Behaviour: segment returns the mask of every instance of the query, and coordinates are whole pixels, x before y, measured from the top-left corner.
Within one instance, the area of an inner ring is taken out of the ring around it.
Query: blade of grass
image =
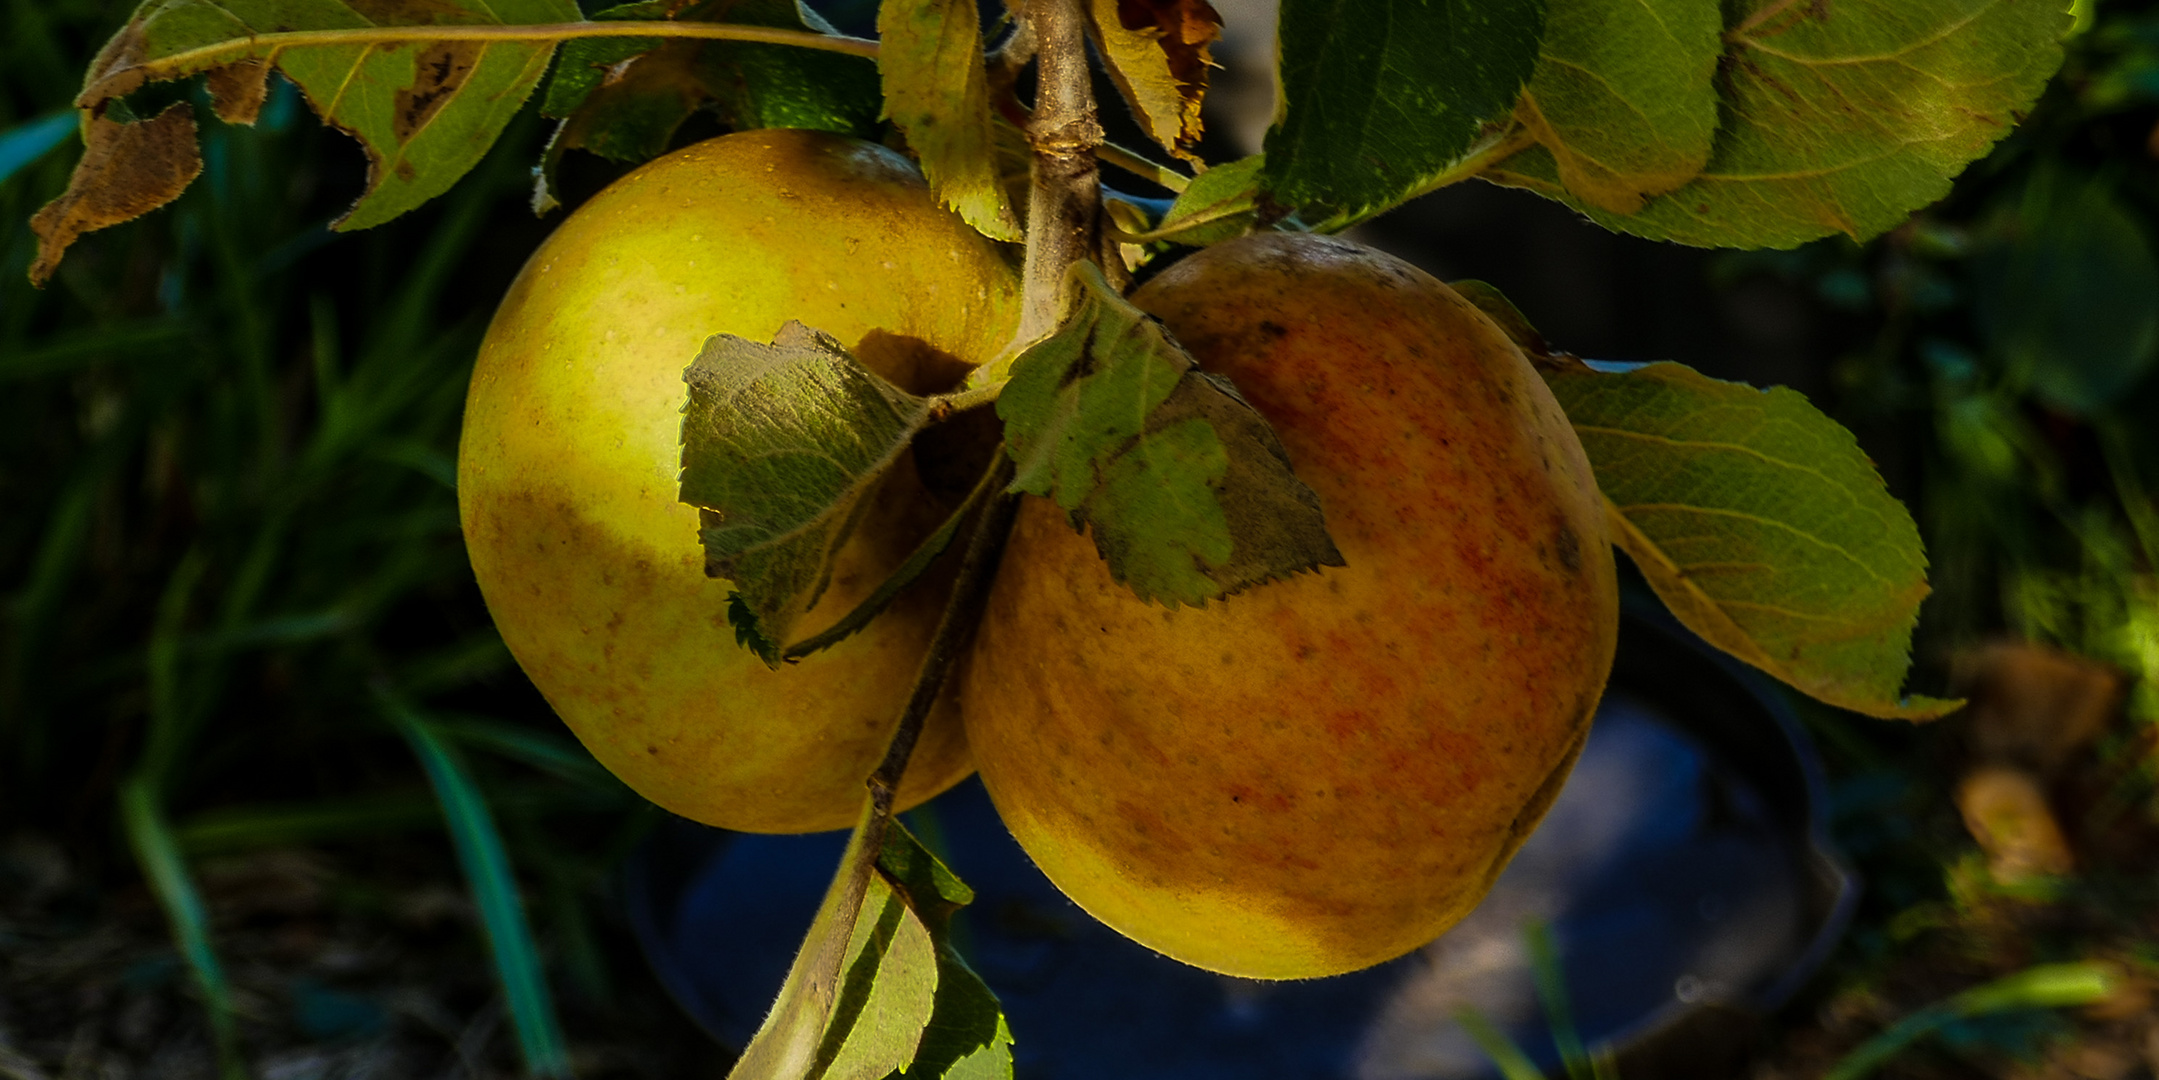
[[[1594,1080],[1594,1069],[1575,1025],[1556,939],[1548,923],[1532,918],[1525,923],[1523,931],[1537,995],[1545,1014],[1547,1026],[1570,1080]]]
[[[172,833],[180,851],[191,855],[289,845],[296,845],[438,827],[442,816],[437,802],[427,791],[415,790],[341,799],[320,799],[302,803],[235,807],[199,814],[177,824]]]
[[[58,146],[77,131],[79,122],[76,112],[70,109],[18,125],[0,133],[0,183],[4,183],[15,174]]]
[[[1873,1037],[1846,1056],[1825,1074],[1823,1080],[1860,1080],[1922,1038],[1955,1021],[1986,1014],[2014,1010],[2053,1008],[2088,1004],[2111,995],[2118,981],[2118,971],[2105,962],[2074,962],[2036,966],[1962,992],[1914,1012]]]
[[[529,1074],[541,1077],[568,1077],[570,1073],[565,1043],[535,942],[502,839],[490,809],[464,765],[430,722],[385,690],[378,690],[378,701],[387,718],[411,745],[436,793],[456,851],[474,895]]]
[[[208,914],[163,813],[154,783],[139,774],[123,782],[120,792],[120,812],[125,830],[137,860],[167,916],[173,937],[193,974],[207,1010],[224,1080],[244,1080],[248,1073],[239,1054],[237,1032],[229,986],[211,940]]]
[[[1465,1007],[1455,1013],[1455,1018],[1481,1050],[1500,1071],[1504,1080],[1544,1080],[1544,1074],[1518,1045],[1473,1007]]]

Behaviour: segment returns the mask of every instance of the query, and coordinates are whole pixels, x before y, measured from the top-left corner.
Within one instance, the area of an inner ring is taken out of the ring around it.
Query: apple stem
[[[1019,495],[1003,491],[1013,477],[1014,464],[1001,443],[996,450],[988,482],[997,490],[977,518],[950,597],[941,616],[884,759],[867,782],[876,809],[875,822],[890,817],[901,778],[926,719],[940,697],[953,668],[966,649],[986,603],[1016,514]]]
[[[1062,311],[1061,296],[1065,273],[1072,264],[1096,256],[1099,209],[1097,147],[1102,143],[1086,50],[1084,0],[1027,0],[1021,12],[1034,41],[1039,76],[1035,107],[1026,127],[1033,153],[1023,276],[1024,304],[1016,344],[1028,344],[1054,331]]]

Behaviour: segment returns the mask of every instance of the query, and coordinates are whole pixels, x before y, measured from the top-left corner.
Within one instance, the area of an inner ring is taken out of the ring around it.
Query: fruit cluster
[[[1394,258],[1334,239],[1268,233],[1206,248],[1157,275],[1130,298],[1273,423],[1298,475],[1316,492],[1345,563],[1195,609],[1139,602],[1048,500],[1026,500],[970,655],[922,734],[899,801],[912,806],[978,769],[1007,825],[1045,873],[1083,908],[1141,943],[1204,968],[1265,979],[1328,975],[1389,959],[1428,941],[1471,909],[1550,803],[1581,747],[1613,654],[1617,597],[1602,504],[1580,444],[1544,384],[1505,333],[1445,285]],[[683,366],[711,333],[768,341],[790,318],[832,335],[896,385],[929,393],[1002,350],[1015,328],[1019,285],[998,249],[940,209],[904,159],[874,145],[778,129],[716,138],[644,166],[589,202],[536,253],[495,316],[473,377],[460,456],[460,505],[475,572],[507,645],[556,710],[606,767],[663,808],[725,828],[793,833],[851,823],[942,606],[944,586],[927,579],[855,638],[774,672],[738,645],[725,613],[729,583],[706,578],[695,510],[676,501]],[[829,623],[870,593],[949,512],[904,460],[877,491],[807,624]]]

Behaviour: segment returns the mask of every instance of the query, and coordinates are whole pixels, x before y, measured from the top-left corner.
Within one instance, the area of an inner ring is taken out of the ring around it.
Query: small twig
[[[974,527],[954,585],[883,761],[867,780],[876,811],[871,820],[872,833],[865,844],[881,843],[883,822],[890,818],[899,783],[925,721],[940,696],[950,673],[970,641],[996,575],[1017,509],[1018,495],[1002,492],[1015,471],[1010,456],[1000,443],[986,483],[1000,489],[983,510]]]

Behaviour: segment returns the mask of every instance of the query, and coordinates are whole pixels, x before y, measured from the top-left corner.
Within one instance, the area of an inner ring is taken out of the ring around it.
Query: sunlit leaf
[[[1900,696],[1920,602],[1927,592],[1925,558],[1917,528],[1849,433],[1789,388],[1766,389],[1712,379],[1679,364],[1657,363],[1618,372],[1541,369],[1582,441],[1606,499],[1614,538],[1681,622],[1715,646],[1821,700],[1875,716],[1920,719],[1942,715],[1959,703]]]
[[[1640,208],[1645,197],[1676,189],[1699,173],[1709,160],[1718,107],[1714,77],[1723,43],[1720,5],[1710,0],[1550,0],[1539,60],[1521,102],[1519,116],[1553,158],[1559,177],[1569,192],[1589,205],[1626,214]]]
[[[1020,223],[999,179],[979,16],[974,0],[882,0],[877,21],[882,44],[878,60],[884,87],[885,113],[906,137],[938,199],[983,234],[1002,241],[1020,239]]]
[[[2000,139],[2031,105],[2062,60],[2061,37],[2071,23],[2067,6],[2052,0],[1838,0],[1834,3],[1745,0],[1732,8],[1719,81],[1722,114],[1710,162],[1697,178],[1627,214],[1614,213],[1568,192],[1558,161],[1544,146],[1520,153],[1484,175],[1569,202],[1609,229],[1699,246],[1788,247],[1835,232],[1866,240],[1948,193],[1953,177]]]
[[[879,821],[868,803],[775,1004],[728,1076],[732,1080],[877,1080],[900,1072],[927,1080],[1001,1080],[1010,1076],[1009,1037],[996,999],[950,948],[945,936],[951,913],[972,899],[972,893],[894,820]]]
[[[1092,264],[1081,263],[1066,278],[1065,315],[1058,331],[1021,354],[997,405],[1017,472],[1010,489],[1054,498],[1075,527],[1088,527],[1112,574],[1143,599],[1190,606],[1320,565],[1343,565],[1322,519],[1317,496],[1294,476],[1274,432],[1225,380],[1202,373],[1156,322],[1118,296]]]
[[[1222,18],[1206,0],[1089,0],[1089,27],[1115,84],[1148,134],[1159,144],[1176,155],[1190,159],[1202,133],[1201,107],[1211,65],[1211,45],[1221,34]]]

